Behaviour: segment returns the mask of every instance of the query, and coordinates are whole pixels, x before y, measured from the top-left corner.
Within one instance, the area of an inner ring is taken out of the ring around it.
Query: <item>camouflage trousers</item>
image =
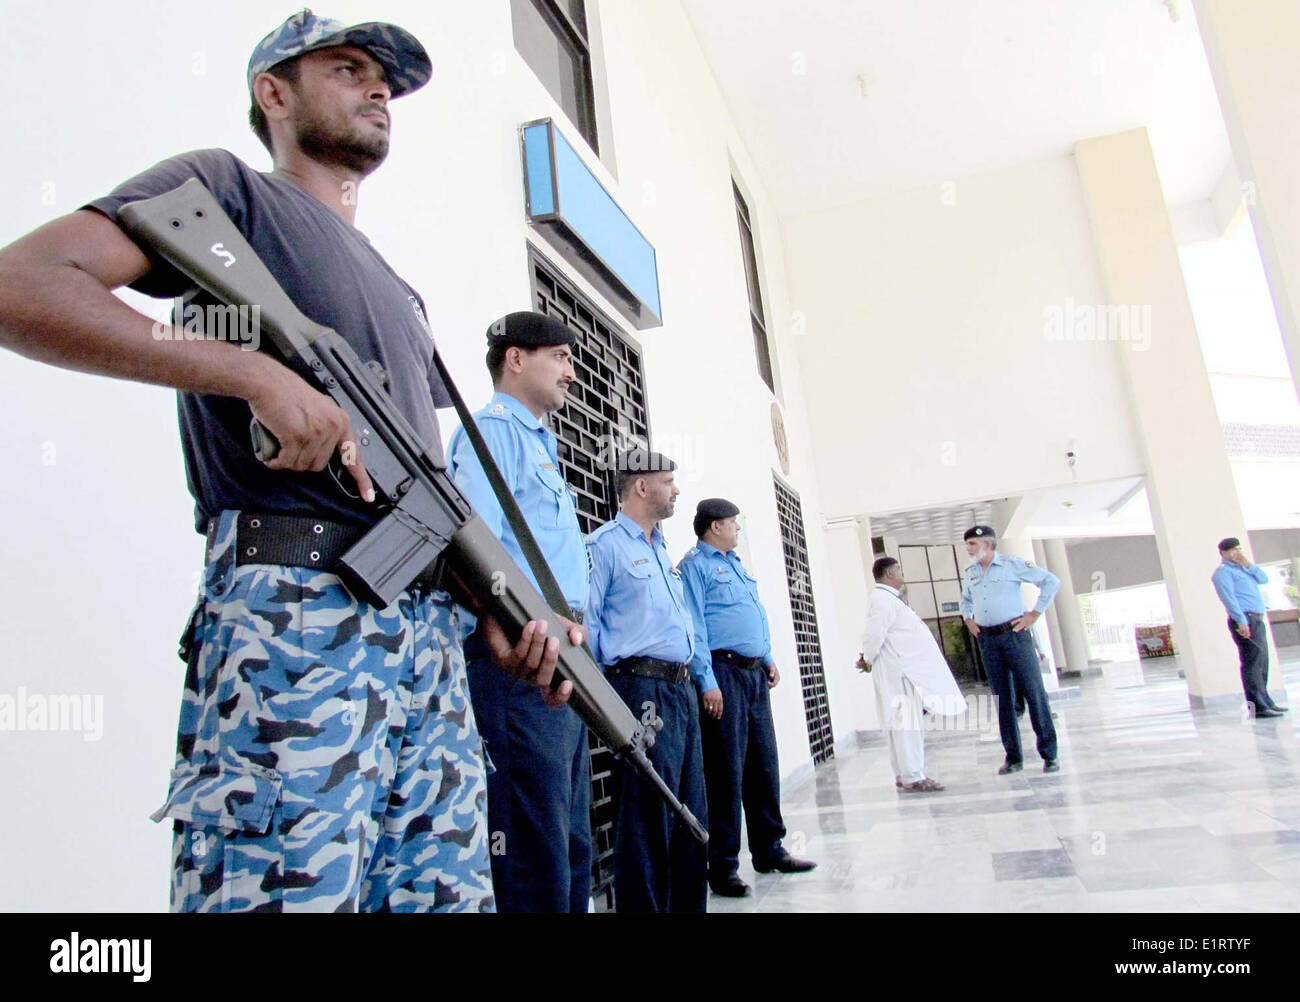
[[[180,716],[177,759],[166,802],[153,818],[174,820],[172,911],[493,911],[486,821],[486,777],[481,743],[469,701],[457,610],[445,592],[409,590],[383,610],[355,600],[335,575],[307,568],[235,563],[236,512],[226,511],[210,537],[203,589],[189,629],[188,667]]]

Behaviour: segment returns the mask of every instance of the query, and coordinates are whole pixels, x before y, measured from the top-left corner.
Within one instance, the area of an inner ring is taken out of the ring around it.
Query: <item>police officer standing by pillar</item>
[[[967,530],[963,537],[972,562],[964,569],[961,608],[966,627],[977,640],[991,689],[998,702],[999,727],[1006,757],[997,774],[1005,775],[1023,768],[1020,734],[1014,705],[1018,692],[1025,697],[1044,772],[1058,772],[1057,739],[1030,629],[1040,617],[1059,589],[1059,579],[1045,569],[1034,567],[1018,556],[996,553],[996,536],[992,526],[977,525]],[[1034,611],[1024,611],[1020,584],[1026,582],[1040,588]]]
[[[621,503],[617,516],[588,536],[591,572],[586,621],[592,650],[611,684],[643,724],[659,729],[647,756],[672,791],[693,814],[708,825],[696,690],[689,682],[694,630],[680,576],[670,560],[658,522],[673,515],[678,490],[674,482],[675,463],[660,454],[636,449],[617,458],[615,488]],[[670,912],[701,913],[707,910],[706,850],[665,805],[655,790],[626,762],[616,764],[616,806],[614,868],[616,907],[620,913]]]
[[[1218,543],[1221,562],[1211,576],[1212,583],[1228,615],[1228,625],[1239,652],[1241,677],[1245,699],[1255,718],[1277,717],[1286,712],[1288,707],[1276,705],[1268,691],[1269,657],[1265,620],[1266,606],[1258,585],[1269,583],[1266,573],[1247,558],[1238,537],[1227,537]]]
[[[713,498],[699,502],[693,528],[699,541],[678,564],[695,627],[695,649],[690,670],[702,695],[701,731],[710,823],[709,884],[717,895],[745,897],[751,888],[737,876],[742,802],[747,826],[750,854],[757,872],[807,872],[817,864],[791,856],[780,843],[786,832],[781,816],[778,757],[768,692],[781,678],[771,655],[770,631],[755,579],[750,576],[734,549],[740,537],[739,508],[727,499]]]
[[[496,663],[477,629],[464,643],[472,705],[494,771],[488,775],[489,850],[497,908],[501,912],[587,912],[591,884],[590,775],[586,726],[571,708],[547,706],[538,687],[508,676]],[[515,312],[493,323],[487,333],[487,364],[496,393],[474,419],[570,608],[569,618],[580,623],[587,598],[587,557],[573,499],[559,467],[556,435],[543,423],[547,414],[563,405],[570,384],[576,379],[571,356],[576,337],[560,320],[535,312]],[[463,428],[458,428],[449,443],[449,469],[475,508],[533,584],[538,584]]]

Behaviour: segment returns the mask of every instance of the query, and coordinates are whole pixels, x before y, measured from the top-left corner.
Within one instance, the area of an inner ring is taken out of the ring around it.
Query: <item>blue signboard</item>
[[[607,295],[617,310],[640,330],[662,325],[656,251],[629,219],[549,118],[524,125],[521,130],[528,219],[573,265]]]

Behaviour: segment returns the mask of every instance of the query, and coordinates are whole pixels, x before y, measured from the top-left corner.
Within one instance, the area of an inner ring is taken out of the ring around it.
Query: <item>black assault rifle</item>
[[[694,815],[672,794],[645,754],[655,732],[641,725],[598,668],[585,646],[572,646],[565,626],[477,514],[448,474],[440,442],[424,444],[385,391],[382,372],[363,362],[337,332],[314,322],[300,312],[200,180],[191,179],[168,193],[122,206],[116,218],[129,234],[229,307],[260,305],[260,323],[275,357],[332,398],[349,416],[361,459],[376,489],[378,520],[342,557],[336,570],[355,596],[379,607],[386,606],[436,562],[465,595],[476,597],[515,644],[529,620],[544,620],[561,645],[556,675],[574,686],[568,703],[615,754],[633,764],[702,843],[709,837]],[[254,427],[263,436],[258,456],[268,459],[278,445],[265,429]]]

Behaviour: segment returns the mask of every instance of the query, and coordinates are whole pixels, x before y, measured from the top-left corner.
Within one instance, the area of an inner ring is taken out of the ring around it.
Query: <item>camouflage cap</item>
[[[260,41],[253,52],[248,65],[247,77],[250,93],[256,76],[284,61],[317,49],[343,45],[352,45],[366,50],[381,64],[386,74],[392,99],[411,92],[427,83],[432,73],[431,61],[425,49],[413,35],[394,25],[380,22],[368,22],[350,27],[335,19],[318,17],[305,8],[290,17]]]

